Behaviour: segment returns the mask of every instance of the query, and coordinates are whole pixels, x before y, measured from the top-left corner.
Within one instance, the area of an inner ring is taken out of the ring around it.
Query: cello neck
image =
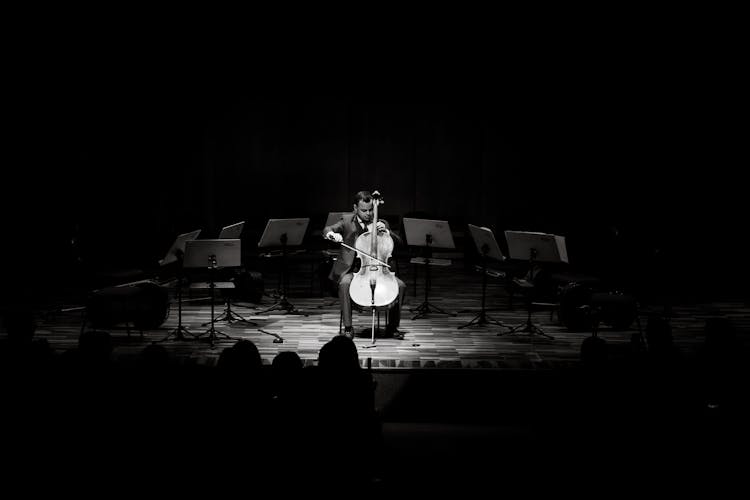
[[[377,238],[378,232],[377,228],[378,220],[378,210],[379,198],[374,195],[378,194],[376,190],[373,194],[373,218],[372,225],[371,248],[371,254],[377,258],[378,258],[377,251]]]

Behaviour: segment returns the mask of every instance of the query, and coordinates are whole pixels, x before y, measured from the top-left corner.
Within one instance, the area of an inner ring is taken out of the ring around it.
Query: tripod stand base
[[[409,310],[418,313],[411,320],[417,319],[426,315],[430,313],[434,313],[443,314],[451,316],[456,316],[456,313],[448,312],[426,301],[417,307]]]
[[[248,320],[239,314],[232,311],[231,309],[227,308],[220,316],[211,321],[202,324],[201,326],[206,326],[212,323],[215,323],[221,321],[225,321],[229,324],[240,322],[248,324],[248,325],[257,326],[255,322]]]
[[[490,325],[490,324],[513,329],[501,321],[494,319],[487,315],[485,311],[480,311],[473,319],[457,328],[460,329],[472,326],[481,326]]]
[[[296,309],[294,305],[289,302],[284,296],[278,302],[268,308],[258,312],[257,314],[264,314],[271,311],[278,310],[282,310],[286,311],[286,314],[291,314],[308,316],[308,314],[300,311]]]
[[[209,330],[200,334],[195,336],[196,339],[201,340],[207,340],[213,348],[214,341],[220,337],[225,339],[237,341],[241,339],[232,337],[217,330],[212,326]]]
[[[183,341],[185,340],[189,340],[184,334],[188,335],[195,338],[195,336],[185,327],[181,325],[171,331],[163,338],[156,342],[162,342],[174,337],[174,340],[179,340]]]
[[[539,327],[534,324],[530,321],[514,326],[510,327],[508,332],[501,332],[495,335],[500,336],[510,334],[526,334],[529,336],[534,336],[536,335],[545,337],[551,340],[555,338],[547,334]]]

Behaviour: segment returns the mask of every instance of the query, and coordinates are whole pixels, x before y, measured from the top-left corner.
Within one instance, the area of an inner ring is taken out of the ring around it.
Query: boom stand
[[[527,333],[531,336],[538,335],[554,340],[554,337],[547,334],[539,327],[532,322],[533,297],[532,296],[534,288],[533,283],[533,279],[534,265],[537,252],[536,248],[531,248],[529,252],[529,273],[528,286],[520,285],[527,289],[526,296],[527,319],[525,323],[510,327],[510,331],[497,333],[498,337],[506,334]]]
[[[460,329],[471,326],[483,326],[489,324],[493,324],[507,328],[511,328],[502,322],[494,319],[487,315],[485,307],[486,297],[487,275],[487,255],[489,251],[489,248],[487,244],[482,244],[482,276],[483,274],[482,283],[482,289],[481,310],[472,320],[465,324],[458,327]]]
[[[168,333],[163,339],[159,340],[159,342],[167,341],[171,336],[176,340],[187,340],[183,334],[193,335],[187,328],[182,325],[182,295],[183,279],[182,262],[180,262],[180,273],[178,274],[176,288],[177,288],[178,306],[178,324],[176,328]]]
[[[415,308],[409,310],[418,313],[411,319],[413,320],[424,316],[432,312],[447,315],[454,316],[456,315],[431,304],[428,299],[430,286],[431,286],[430,271],[430,266],[431,264],[430,259],[431,251],[430,246],[432,242],[432,236],[428,233],[425,237],[426,256],[425,261],[425,298],[424,302]]]
[[[277,246],[280,242],[282,249],[282,290],[279,298],[275,304],[257,313],[262,314],[277,310],[283,310],[287,314],[294,314],[307,316],[308,314],[297,310],[294,305],[289,302],[287,298],[289,286],[288,257],[287,249],[289,245],[300,245],[309,223],[309,218],[305,219],[269,219],[266,227],[258,245],[261,247],[270,246]]]

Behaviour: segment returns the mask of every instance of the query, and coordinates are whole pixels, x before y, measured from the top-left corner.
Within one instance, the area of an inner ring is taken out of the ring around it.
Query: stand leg
[[[486,325],[491,324],[508,328],[512,328],[501,321],[493,319],[493,318],[486,314],[484,310],[482,310],[470,321],[458,327],[460,329],[472,326],[482,326]]]
[[[205,336],[209,342],[211,347],[214,347],[214,340],[220,336],[232,340],[239,340],[239,339],[232,337],[221,332],[215,329],[214,322],[215,324],[214,313],[215,309],[214,304],[214,300],[215,298],[214,293],[215,285],[213,280],[210,285],[211,295],[211,319],[209,322],[211,326],[207,331],[194,337],[201,338]]]
[[[174,337],[174,340],[188,340],[185,335],[193,336],[193,334],[185,327],[179,324],[176,328],[171,331],[163,338],[156,342],[162,342]]]
[[[483,326],[489,324],[493,324],[504,327],[510,328],[502,322],[494,319],[487,315],[485,306],[486,302],[486,289],[487,283],[486,260],[486,255],[484,261],[484,265],[482,271],[483,278],[482,281],[482,289],[481,310],[472,320],[465,324],[458,327],[460,329],[472,326]]]
[[[258,314],[264,314],[271,311],[278,310],[282,310],[286,311],[286,314],[291,314],[308,316],[308,314],[298,310],[286,299],[286,296],[282,296],[278,302],[266,309],[259,311],[258,310]]]
[[[177,289],[178,299],[178,324],[176,328],[171,331],[163,338],[157,342],[162,342],[174,337],[175,340],[188,340],[185,335],[195,336],[186,328],[182,324],[182,286],[181,281],[178,281]]]
[[[532,294],[534,290],[533,284],[534,274],[534,263],[536,256],[536,250],[532,248],[530,251],[529,266],[529,273],[528,286],[524,287],[527,289],[526,296],[527,319],[525,323],[511,327],[508,332],[501,332],[496,335],[500,336],[506,334],[526,333],[531,336],[536,335],[544,336],[551,340],[555,338],[547,334],[539,327],[532,322],[532,315],[533,301]]]
[[[525,333],[529,334],[529,336],[537,335],[545,337],[551,340],[555,338],[547,334],[539,327],[532,322],[532,313],[531,309],[532,305],[528,303],[527,308],[527,318],[526,322],[510,327],[508,327],[510,331],[497,333],[496,335],[500,336],[508,334]]]
[[[444,310],[426,301],[419,306],[409,310],[418,313],[412,317],[412,320],[425,316],[430,313],[435,313],[448,315],[452,316],[456,316],[456,314]]]
[[[230,324],[237,322],[242,322],[254,326],[258,326],[255,322],[248,320],[241,315],[231,310],[231,300],[227,298],[227,304],[225,309],[223,313],[213,320],[209,322],[203,323],[202,326],[205,326],[212,322],[226,321]]]
[[[409,310],[413,312],[417,312],[417,314],[411,318],[413,320],[422,317],[432,312],[445,315],[456,316],[456,314],[444,310],[438,307],[433,305],[429,302],[428,297],[430,286],[430,272],[429,268],[430,264],[429,259],[426,259],[426,266],[425,289],[425,298],[424,302],[415,308]]]
[[[286,246],[282,238],[283,247],[282,256],[282,272],[281,279],[282,291],[279,300],[271,306],[258,312],[258,314],[264,314],[276,310],[282,310],[289,314],[301,315],[308,316],[308,314],[298,310],[287,300],[288,290],[288,272],[287,263]]]

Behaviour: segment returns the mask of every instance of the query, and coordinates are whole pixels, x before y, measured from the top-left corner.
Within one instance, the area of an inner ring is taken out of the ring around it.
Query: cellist
[[[354,195],[353,214],[343,216],[338,222],[323,229],[323,235],[329,240],[345,244],[349,247],[354,247],[357,239],[361,234],[372,230],[372,224],[374,212],[372,194],[368,191],[360,191]],[[355,251],[342,245],[339,257],[334,264],[329,275],[329,279],[338,284],[338,294],[343,315],[344,335],[353,338],[352,321],[352,306],[350,300],[349,290],[353,275],[359,269],[355,269]],[[400,322],[400,309],[405,295],[406,285],[402,280],[396,277],[399,289],[396,302],[388,311],[388,317],[386,335],[399,340],[403,340],[404,336],[398,329]],[[377,223],[378,234],[388,234],[397,243],[401,243],[401,239],[395,232],[391,232],[387,221],[379,219]]]

